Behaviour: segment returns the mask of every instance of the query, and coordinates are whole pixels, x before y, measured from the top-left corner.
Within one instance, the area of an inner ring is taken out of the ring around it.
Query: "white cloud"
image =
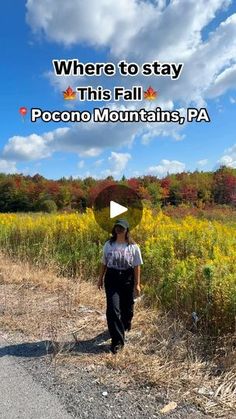
[[[159,96],[156,103],[138,103],[138,107],[142,106],[149,108],[159,106],[165,109],[174,109],[176,103],[180,103],[183,109],[190,104],[201,106],[206,104],[206,99],[211,95],[218,96],[235,85],[236,55],[236,14],[230,16],[223,22],[203,41],[202,32],[214,18],[216,14],[230,3],[228,0],[173,0],[169,2],[164,1],[110,0],[88,0],[84,2],[80,0],[39,0],[27,0],[27,21],[34,32],[42,32],[48,39],[67,46],[83,43],[96,47],[106,47],[111,54],[106,61],[117,61],[124,58],[129,61],[136,60],[140,63],[149,60],[184,62],[184,68],[180,78],[173,82],[167,77],[154,77],[146,78],[141,76],[134,78],[114,77],[113,82],[122,81],[122,85],[129,87],[134,83],[142,85],[146,88],[149,84],[158,89]],[[68,128],[58,129],[41,135],[33,134],[25,137],[15,136],[9,139],[2,152],[2,158],[11,161],[28,161],[50,157],[55,151],[74,152],[83,157],[97,157],[106,148],[132,147],[134,140],[140,139],[143,145],[160,136],[170,136],[178,140],[184,139],[183,129],[185,125],[156,123],[148,124],[116,124],[89,123],[85,124],[75,124]],[[56,88],[61,91],[69,84],[74,88],[78,83],[78,78],[56,78],[50,71],[47,75]],[[163,160],[170,163],[162,163],[152,169],[161,172],[170,164],[172,168],[184,164],[179,162]],[[105,78],[97,78],[95,83],[104,85],[108,82]],[[81,83],[87,82],[85,77]],[[129,107],[137,107],[135,103]]]
[[[55,76],[54,72],[50,71],[49,71],[44,74],[44,75],[50,82],[54,87],[56,91],[60,91],[62,95],[62,93],[70,86],[74,91],[78,84],[78,78],[76,78],[73,76]],[[82,77],[80,77],[80,80],[84,78]]]
[[[81,76],[78,78],[79,77],[69,76],[56,76],[54,72],[53,71],[49,71],[44,74],[45,78],[49,80],[49,82],[53,87],[55,91],[58,96],[59,97],[63,98],[63,94],[65,90],[69,87],[71,87],[76,93],[76,88],[80,86],[85,86],[87,85],[87,81],[86,77]],[[64,106],[68,109],[72,109],[76,107],[77,108],[82,105],[83,102],[80,102],[79,97],[79,95],[77,95],[75,100],[71,101],[64,101]],[[94,81],[97,82],[97,81],[94,77]]]
[[[18,161],[28,161],[46,158],[51,156],[55,152],[66,152],[79,154],[80,157],[98,157],[105,149],[125,147],[131,148],[134,142],[138,140],[145,144],[149,143],[153,138],[162,136],[174,138],[176,140],[182,140],[185,135],[180,133],[184,125],[173,123],[165,123],[161,122],[144,124],[140,122],[134,123],[96,123],[92,121],[86,123],[75,123],[66,128],[59,128],[49,132],[40,135],[34,134],[24,137],[20,136],[11,137],[3,149],[2,156],[7,159]],[[130,110],[135,109],[134,105],[127,106],[110,103],[110,110]],[[186,109],[179,109],[181,115],[186,115]]]
[[[234,97],[230,97],[230,102],[231,104],[235,104],[236,103],[236,99]]]
[[[108,159],[112,167],[116,172],[121,171],[125,168],[129,160],[131,159],[131,155],[128,153],[123,153],[111,152],[111,156]]]
[[[109,158],[108,159],[108,164],[110,168],[103,171],[103,175],[106,176],[112,175],[113,177],[117,177],[123,174],[124,170],[125,170],[128,163],[132,156],[128,153],[123,153],[111,152],[111,154]]]
[[[71,151],[78,152],[81,156],[94,157],[98,156],[104,149],[112,147],[118,147],[130,144],[134,141],[134,136],[137,131],[137,126],[130,124],[122,124],[120,123],[116,124],[96,123],[92,122],[90,123],[78,124],[74,125],[66,132],[64,136],[55,140],[55,148],[62,151]]]
[[[224,165],[229,167],[236,168],[236,145],[235,143],[232,147],[225,150],[225,153],[217,162],[218,165]]]
[[[171,160],[162,159],[164,160],[161,160],[160,164],[156,166],[152,166],[147,169],[147,173],[150,174],[158,176],[164,176],[168,174],[168,173],[171,174],[182,172],[185,170],[185,164],[179,161],[175,160],[169,161]]]
[[[236,88],[236,64],[231,67],[232,68],[227,68],[227,69],[217,76],[212,86],[209,90],[208,95],[208,97],[216,97],[222,94],[226,91],[233,88]]]
[[[58,140],[65,135],[69,128],[59,128],[54,131],[46,133],[42,135],[33,134],[26,137],[18,136],[14,136],[10,138],[4,148],[2,153],[3,157],[8,160],[23,161],[28,161],[40,159],[45,158],[51,156],[52,152],[55,151],[54,147],[52,146],[56,139]]]
[[[138,132],[136,124],[120,124],[122,123],[112,124],[101,123],[97,124],[93,122],[89,123],[74,124],[71,128],[60,128],[50,132],[45,133],[41,135],[33,134],[25,137],[19,136],[11,137],[3,149],[2,155],[6,160],[23,161],[28,161],[46,158],[51,156],[55,152],[73,152],[85,157],[97,157],[105,148],[114,147],[118,147],[122,145],[130,145],[134,140],[135,134]]]
[[[26,5],[27,9],[27,20],[34,31],[41,31],[51,40],[67,45],[71,45],[84,42],[93,46],[103,46],[112,45],[112,49],[123,47],[143,26],[149,22],[152,14],[155,9],[151,3],[143,2],[138,3],[136,0],[119,0],[119,3],[115,0],[86,0],[86,2],[79,0],[57,0],[57,3],[53,0],[28,0]]]
[[[218,12],[230,4],[229,0],[181,0],[174,0],[168,4],[164,1],[157,2],[129,0],[99,0],[88,0],[84,3],[80,0],[58,0],[56,4],[53,0],[27,0],[27,20],[34,31],[42,31],[50,40],[67,45],[71,45],[85,42],[92,46],[105,46],[110,50],[111,56],[115,61],[121,59],[136,60],[140,63],[155,60],[184,62],[183,72],[179,80],[173,81],[165,77],[161,78],[151,77],[147,82],[157,84],[161,93],[159,100],[170,103],[177,100],[183,101],[184,105],[193,102],[203,106],[206,96],[212,94],[221,94],[231,86],[235,84],[232,66],[236,61],[236,14],[230,16],[213,31],[203,43],[202,32],[213,19]],[[122,77],[122,84],[127,85],[134,83],[132,79]],[[139,82],[144,85],[148,80],[144,77],[139,77]]]
[[[178,139],[184,138],[178,132],[182,126],[178,125],[175,130],[174,123],[155,123],[147,125],[140,123],[99,123],[89,122],[87,123],[78,123],[66,128],[59,128],[41,135],[33,134],[25,137],[21,136],[15,136],[10,138],[4,147],[2,153],[4,159],[18,161],[30,161],[49,157],[55,152],[64,152],[75,153],[82,157],[95,157],[100,155],[105,149],[114,148],[118,148],[125,146],[129,148],[132,146],[133,142],[139,139],[144,143],[148,143],[154,136],[172,136]]]
[[[167,57],[172,60],[178,56],[187,57],[201,42],[201,31],[214,17],[217,11],[231,2],[227,0],[197,0],[174,0],[167,6],[167,1],[147,1],[125,0],[98,0],[88,0],[84,2],[80,0],[57,0],[57,3],[53,0],[27,0],[27,20],[33,31],[43,32],[49,39],[65,45],[71,45],[85,42],[91,46],[108,47],[115,56],[128,56],[131,52],[139,58],[145,54],[146,59],[148,54],[152,60],[156,53],[160,60]]]
[[[171,122],[167,123],[161,122],[157,122],[159,123],[152,123],[146,124],[146,126],[143,132],[141,139],[142,144],[147,144],[152,140],[161,136],[164,137],[170,137],[177,141],[181,141],[185,138],[185,134],[181,133],[186,123],[185,121],[184,125],[178,124]],[[180,115],[185,117],[186,119],[186,110],[182,109],[177,109],[180,113]]]
[[[10,174],[17,173],[18,171],[18,169],[16,167],[16,163],[12,161],[13,162],[2,159],[0,159],[0,173]]]
[[[190,105],[199,106],[206,106],[206,99],[212,95],[216,96],[223,94],[226,90],[235,86],[236,44],[236,14],[231,15],[203,40],[202,33],[220,10],[224,9],[230,4],[230,0],[174,0],[170,2],[163,1],[112,0],[88,0],[84,2],[80,0],[58,0],[55,4],[55,0],[27,0],[27,21],[34,32],[41,32],[49,39],[67,46],[82,43],[95,47],[106,47],[110,53],[107,61],[111,60],[115,62],[124,58],[131,62],[135,60],[140,64],[145,61],[151,61],[155,60],[184,62],[183,72],[178,80],[172,81],[167,77],[149,77],[139,76],[135,78],[115,76],[111,81],[130,87],[133,83],[143,85],[145,89],[150,84],[158,88],[159,95],[157,102],[151,104],[145,103],[132,103],[136,108],[141,106],[150,107],[160,106],[164,109],[173,109],[176,102],[181,103],[182,108]],[[183,138],[178,126],[169,127],[152,124],[146,125],[142,124],[146,132],[143,136],[143,143],[147,143],[152,139],[161,135],[166,136],[171,136],[178,140]],[[50,71],[48,75],[52,84],[61,90],[67,82],[66,78],[55,77]],[[105,86],[112,79],[100,78],[88,78],[94,87],[99,84]],[[95,156],[99,154],[100,147],[87,148],[83,146],[85,155]],[[97,124],[92,132],[100,138],[104,129]],[[138,136],[139,127],[134,125],[129,131],[128,136]],[[78,84],[78,77],[68,79],[73,88]],[[85,145],[88,131],[80,130],[85,138],[81,140]],[[103,138],[101,142],[101,149],[108,141]],[[108,134],[117,130],[107,129]],[[84,78],[82,84],[89,80]],[[122,135],[120,145],[123,145]],[[115,145],[120,143],[116,140]],[[132,143],[131,139],[127,145]]]
[[[56,152],[78,153],[80,157],[98,157],[105,149],[125,147],[131,148],[134,142],[138,140],[145,144],[155,137],[162,136],[164,137],[171,136],[177,140],[184,138],[184,135],[179,132],[183,129],[183,125],[171,123],[155,123],[145,124],[140,122],[134,123],[96,123],[92,121],[85,123],[76,123],[67,128],[59,128],[49,132],[39,135],[35,133],[25,137],[19,136],[11,137],[3,149],[2,155],[5,159],[19,161],[29,161],[47,158]],[[129,107],[124,105],[118,106],[112,103],[109,108],[118,110],[133,109],[133,104]]]
[[[197,161],[197,165],[202,166],[203,166],[207,165],[208,161],[208,159],[204,159]]]

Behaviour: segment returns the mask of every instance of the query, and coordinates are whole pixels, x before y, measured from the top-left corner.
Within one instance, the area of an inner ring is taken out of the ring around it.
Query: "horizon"
[[[38,172],[33,174],[26,174],[18,172],[16,173],[8,173],[0,172],[0,178],[2,175],[7,177],[16,176],[28,177],[32,178],[38,176],[43,178],[48,181],[59,181],[64,179],[74,181],[78,180],[83,181],[87,179],[91,178],[96,181],[100,181],[111,180],[118,182],[125,180],[137,179],[146,177],[155,178],[160,181],[165,179],[165,178],[177,175],[181,175],[186,174],[190,175],[198,173],[199,174],[213,174],[221,170],[226,170],[228,169],[236,174],[236,168],[225,166],[227,165],[221,165],[213,170],[202,170],[196,169],[192,171],[186,171],[171,173],[166,173],[165,175],[161,176],[149,174],[145,174],[129,177],[128,177],[123,174],[117,179],[110,175],[102,178],[90,176],[84,177],[79,177],[79,174],[76,178],[71,175],[67,176],[62,176],[59,178],[55,179],[44,176]]]

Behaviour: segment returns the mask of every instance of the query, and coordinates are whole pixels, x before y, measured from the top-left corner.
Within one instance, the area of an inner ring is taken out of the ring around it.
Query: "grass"
[[[134,238],[141,247],[144,263],[142,274],[143,290],[151,308],[157,306],[171,312],[174,317],[180,318],[185,322],[191,320],[192,313],[196,312],[199,319],[198,326],[204,333],[217,336],[235,332],[236,300],[236,237],[235,228],[221,221],[212,221],[190,216],[179,219],[168,217],[161,212],[154,212],[145,208],[142,221],[137,228],[132,231]],[[92,281],[96,279],[100,266],[102,246],[108,234],[101,229],[95,221],[92,211],[88,210],[85,214],[64,214],[48,215],[40,214],[33,216],[29,215],[5,214],[0,214],[0,248],[13,258],[30,262],[38,267],[55,266],[60,275],[75,277],[80,276]]]
[[[231,334],[220,338],[206,337],[198,330],[193,330],[187,325],[161,309],[148,307],[145,299],[136,305],[132,329],[129,335],[129,342],[121,353],[114,355],[103,350],[94,351],[97,336],[106,330],[105,309],[105,295],[90,281],[85,281],[79,276],[72,278],[58,276],[58,272],[51,268],[40,269],[28,263],[21,263],[1,253],[0,258],[1,330],[10,336],[21,336],[23,341],[37,341],[50,340],[53,345],[53,351],[50,355],[55,365],[63,364],[93,368],[104,383],[116,374],[116,381],[121,388],[128,388],[131,383],[145,384],[164,389],[169,398],[178,403],[182,401],[195,404],[207,414],[225,418],[236,417],[236,336]]]

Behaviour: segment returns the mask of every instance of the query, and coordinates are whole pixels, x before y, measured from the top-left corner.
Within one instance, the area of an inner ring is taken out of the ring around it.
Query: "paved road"
[[[35,382],[31,376],[27,372],[17,361],[15,357],[7,354],[7,350],[8,342],[0,336],[0,346],[1,350],[0,363],[0,419],[73,419],[64,409],[56,397],[45,390],[39,383]]]

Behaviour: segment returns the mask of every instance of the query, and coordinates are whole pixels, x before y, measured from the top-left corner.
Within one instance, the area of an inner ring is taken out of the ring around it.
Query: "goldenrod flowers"
[[[132,231],[132,236],[141,247],[144,263],[142,270],[142,277],[143,289],[152,304],[162,305],[175,314],[191,321],[192,312],[196,312],[199,318],[199,327],[203,326],[217,333],[222,333],[234,330],[236,311],[236,231],[234,227],[215,221],[202,220],[192,217],[186,217],[181,220],[176,220],[165,215],[161,212],[156,213],[145,207],[143,214],[142,222]],[[18,215],[14,214],[0,214],[0,244],[2,249],[22,258],[26,258],[37,264],[48,264],[55,261],[63,272],[75,275],[83,274],[87,279],[94,279],[97,274],[101,257],[102,245],[109,235],[97,225],[91,209],[87,209],[86,213],[62,214],[51,215],[47,214]]]

